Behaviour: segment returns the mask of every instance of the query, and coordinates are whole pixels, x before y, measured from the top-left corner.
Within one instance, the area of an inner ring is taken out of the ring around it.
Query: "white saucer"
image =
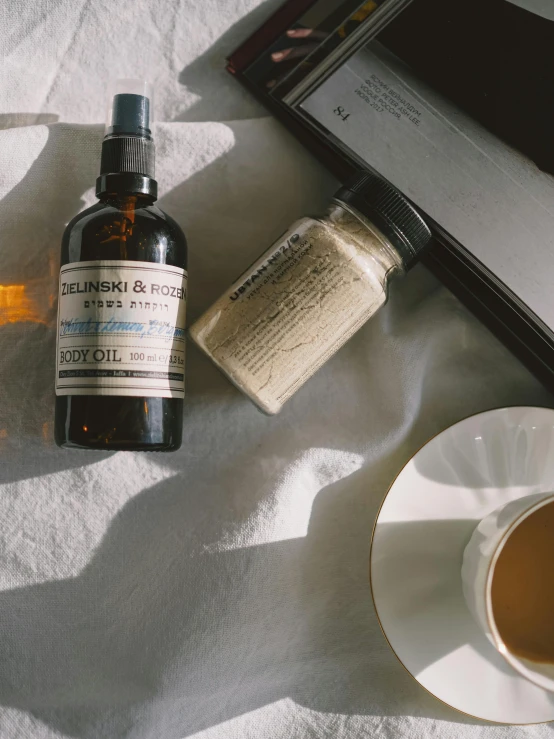
[[[375,607],[383,631],[392,649],[402,664],[423,687],[449,706],[479,719],[510,724],[540,723],[554,720],[554,696],[520,677],[488,641],[472,618],[463,598],[460,573],[463,551],[478,521],[508,500],[537,492],[554,490],[554,409],[515,407],[484,412],[459,422],[431,440],[410,460],[397,477],[384,500],[375,525],[370,553],[370,580]]]

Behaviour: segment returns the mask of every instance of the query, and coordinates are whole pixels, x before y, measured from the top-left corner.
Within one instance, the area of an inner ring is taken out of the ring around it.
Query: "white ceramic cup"
[[[519,674],[548,691],[554,692],[554,665],[536,662],[518,657],[509,651],[500,636],[493,615],[491,595],[492,583],[495,567],[502,548],[514,529],[527,517],[540,508],[554,501],[554,493],[539,493],[514,500],[495,510],[481,521],[475,530],[464,552],[462,571],[463,590],[466,602],[475,619],[496,649]]]

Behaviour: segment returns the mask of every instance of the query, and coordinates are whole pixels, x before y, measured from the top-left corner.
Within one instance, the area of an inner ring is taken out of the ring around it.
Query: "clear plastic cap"
[[[136,79],[119,79],[110,86],[110,91],[106,124],[106,135],[125,135],[151,137],[151,123],[153,116],[153,89],[151,84],[144,80]]]

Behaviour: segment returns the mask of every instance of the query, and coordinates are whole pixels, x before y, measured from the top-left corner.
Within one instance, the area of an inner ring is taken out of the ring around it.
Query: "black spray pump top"
[[[155,172],[155,150],[150,127],[151,123],[152,99],[151,89],[147,83],[137,80],[118,80],[114,92],[111,96],[106,131],[102,146],[100,174],[96,184],[96,196],[108,194],[143,194],[157,198],[157,184],[154,178]]]
[[[150,99],[142,95],[131,93],[120,93],[113,96],[111,120],[108,125],[106,135],[125,135],[140,136],[146,138],[151,138],[150,123]]]

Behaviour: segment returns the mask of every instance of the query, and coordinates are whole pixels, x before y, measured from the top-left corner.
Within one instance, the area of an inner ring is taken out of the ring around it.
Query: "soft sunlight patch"
[[[208,551],[218,552],[297,538],[306,536],[315,498],[321,490],[349,476],[363,466],[364,457],[358,454],[326,448],[312,448],[304,453],[296,460],[287,465],[285,461],[282,468],[275,464],[272,470],[275,479],[260,480],[260,495],[255,512],[244,522],[228,533],[218,542],[208,547]]]

